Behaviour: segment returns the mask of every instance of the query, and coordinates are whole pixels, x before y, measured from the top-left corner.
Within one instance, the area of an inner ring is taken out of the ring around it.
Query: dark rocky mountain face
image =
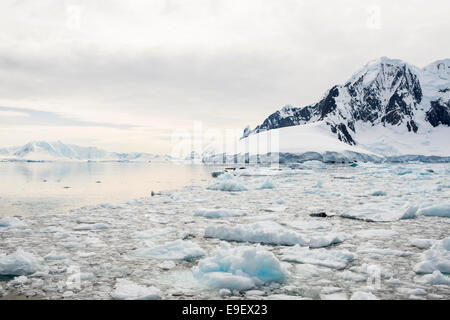
[[[289,105],[272,114],[260,125],[253,130],[246,128],[243,137],[263,131],[315,122],[323,120],[330,127],[330,131],[340,140],[351,145],[357,144],[355,125],[358,121],[375,126],[404,126],[408,132],[416,133],[420,130],[417,118],[420,112],[426,111],[425,120],[434,127],[440,125],[450,125],[450,100],[445,98],[450,95],[447,88],[439,89],[444,97],[434,101],[424,103],[424,95],[421,80],[427,81],[435,76],[446,79],[447,73],[443,73],[442,68],[449,72],[441,65],[428,72],[428,77],[421,77],[423,71],[399,60],[392,60],[384,57],[374,62],[370,63],[357,73],[344,85],[337,85],[330,89],[318,103],[300,108],[293,107]]]

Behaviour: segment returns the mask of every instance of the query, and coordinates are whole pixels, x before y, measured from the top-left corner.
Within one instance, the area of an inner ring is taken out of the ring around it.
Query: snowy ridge
[[[288,105],[272,114],[253,130],[247,127],[241,140],[241,144],[248,144],[252,138],[265,141],[264,134],[273,130],[278,130],[280,145],[279,152],[299,155],[311,152],[320,154],[314,158],[318,160],[327,152],[337,152],[342,159],[353,160],[344,154],[350,152],[369,157],[376,156],[380,158],[391,157],[398,160],[405,156],[418,155],[425,157],[415,159],[434,161],[433,156],[448,161],[450,154],[450,143],[447,138],[450,132],[450,59],[439,60],[421,69],[400,60],[382,57],[367,64],[357,72],[343,85],[337,85],[328,90],[318,103],[300,108]]]
[[[76,161],[80,160],[101,161],[170,161],[172,158],[166,155],[162,156],[146,153],[124,153],[110,152],[94,147],[85,147],[72,144],[65,144],[60,141],[55,142],[37,141],[33,141],[21,146],[5,148],[0,148],[0,160],[13,161]]]

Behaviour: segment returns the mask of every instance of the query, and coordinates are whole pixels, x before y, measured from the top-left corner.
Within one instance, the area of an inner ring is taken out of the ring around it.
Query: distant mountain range
[[[156,155],[148,153],[124,153],[110,152],[94,147],[86,147],[70,144],[65,144],[59,141],[55,142],[38,141],[34,141],[21,146],[5,148],[0,148],[0,159],[8,161],[65,161],[69,160],[76,161],[161,161],[165,162],[173,160],[169,155]]]
[[[272,114],[254,129],[246,127],[240,142],[242,148],[238,156],[247,153],[244,146],[256,141],[259,147],[267,144],[268,136],[275,131],[279,139],[278,152],[299,159],[314,159],[326,161],[355,160],[359,158],[389,158],[420,159],[420,156],[435,160],[440,158],[446,161],[450,159],[450,59],[436,61],[421,69],[403,61],[382,57],[367,64],[342,85],[336,85],[327,91],[319,102],[303,107],[286,106]],[[215,155],[205,160],[214,162],[224,155]]]

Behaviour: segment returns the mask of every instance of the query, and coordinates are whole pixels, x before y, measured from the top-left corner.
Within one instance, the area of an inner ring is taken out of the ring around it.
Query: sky
[[[339,0],[321,1],[301,0],[67,0],[1,0],[0,5],[0,146],[21,145],[33,140],[55,141],[100,147],[110,151],[169,153],[173,147],[172,135],[182,127],[189,132],[200,123],[203,130],[241,130],[248,125],[254,127],[284,105],[304,106],[316,102],[333,85],[343,83],[369,61],[384,56],[400,59],[421,67],[439,59],[450,58],[450,18],[450,2],[445,0],[383,1]]]

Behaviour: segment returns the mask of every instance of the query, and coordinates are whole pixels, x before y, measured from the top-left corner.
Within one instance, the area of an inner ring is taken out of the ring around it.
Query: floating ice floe
[[[159,289],[153,286],[150,287],[146,286],[142,286],[135,283],[129,280],[125,279],[117,279],[115,289],[111,294],[111,298],[119,300],[156,300],[161,299],[161,293]]]
[[[293,221],[283,221],[285,222],[282,222],[290,227],[303,230],[311,230],[309,229],[317,230],[328,229],[332,227],[333,225],[332,223],[325,221],[310,221],[306,220],[302,221],[295,220]]]
[[[8,285],[11,286],[20,286],[32,282],[25,276],[19,276],[17,277],[16,277],[12,280],[8,282]]]
[[[267,179],[258,187],[256,188],[259,189],[275,189],[276,187],[274,183],[271,178],[270,180],[269,178]]]
[[[34,255],[19,248],[16,252],[8,255],[0,255],[0,275],[27,275],[35,273],[43,268],[42,259]]]
[[[420,249],[427,249],[434,245],[438,240],[432,239],[413,239],[410,241],[410,245],[416,247]]]
[[[340,234],[336,234],[330,233],[332,234],[328,234],[320,236],[314,236],[309,239],[308,247],[312,248],[318,248],[327,247],[336,244],[342,243],[344,240],[344,236]]]
[[[51,252],[45,256],[44,257],[45,260],[48,261],[54,261],[67,259],[71,256],[70,255],[62,253],[58,253],[54,251]]]
[[[15,217],[7,217],[0,219],[0,228],[19,228],[27,226],[27,224],[21,220]]]
[[[416,217],[417,212],[418,208],[414,206],[408,206],[398,207],[380,204],[378,203],[369,203],[352,208],[340,215],[341,217],[354,219],[366,221],[371,222],[389,222],[404,219],[411,219]]]
[[[353,293],[350,299],[351,300],[379,300],[377,297],[370,292],[358,291],[357,291]]]
[[[208,218],[220,218],[245,216],[247,215],[245,211],[234,209],[217,208],[215,209],[200,209],[196,210],[194,215],[197,216],[202,216]]]
[[[450,277],[447,276],[443,274],[438,270],[435,270],[432,274],[428,274],[421,277],[416,281],[420,282],[435,285],[450,285]]]
[[[388,229],[366,229],[364,230],[360,230],[355,232],[355,235],[362,238],[379,238],[379,237],[383,238],[387,238],[391,237],[397,233],[396,231]]]
[[[290,248],[281,249],[282,254],[281,259],[285,261],[295,262],[300,263],[317,265],[339,270],[346,268],[354,259],[355,255],[350,252],[346,250],[339,250],[315,249],[303,248],[297,245]]]
[[[217,238],[222,240],[244,242],[260,243],[280,245],[292,245],[299,244],[305,247],[309,243],[305,238],[296,232],[283,227],[276,223],[271,221],[262,221],[251,224],[240,224],[233,226],[224,225],[214,226],[210,226],[205,229],[205,237],[210,238]]]
[[[137,239],[149,239],[161,237],[166,237],[172,234],[177,234],[177,230],[176,229],[171,227],[166,227],[168,228],[158,228],[139,231],[136,231],[131,234],[131,237]]]
[[[210,185],[207,189],[211,190],[230,191],[243,191],[248,190],[248,188],[245,183],[243,179],[233,174],[229,173],[226,173],[219,176],[214,184]]]
[[[95,223],[93,224],[81,224],[77,226],[74,227],[73,230],[78,231],[99,230],[101,230],[109,228],[107,227],[109,226],[103,223]]]
[[[412,254],[409,252],[392,249],[386,249],[364,246],[359,248],[358,247],[357,253],[360,254],[368,254],[386,256],[391,256],[404,257],[409,256]]]
[[[205,258],[199,261],[198,266],[193,267],[194,276],[201,282],[211,288],[237,290],[246,290],[272,282],[279,282],[284,280],[288,275],[287,271],[274,254],[260,247],[240,246],[242,247],[232,247],[227,244],[223,244],[222,247],[216,250],[211,257]]]
[[[164,260],[189,260],[201,257],[205,254],[204,250],[196,244],[190,241],[186,240],[176,240],[162,245],[151,248],[143,248],[137,249],[132,252],[132,255],[139,258],[148,258]]]
[[[437,270],[443,273],[450,273],[450,237],[446,238],[436,242],[431,248],[422,253],[421,257],[421,261],[414,268],[415,273],[432,273]]]
[[[446,203],[441,204],[424,207],[419,209],[418,214],[424,215],[427,216],[450,217],[450,202]]]

